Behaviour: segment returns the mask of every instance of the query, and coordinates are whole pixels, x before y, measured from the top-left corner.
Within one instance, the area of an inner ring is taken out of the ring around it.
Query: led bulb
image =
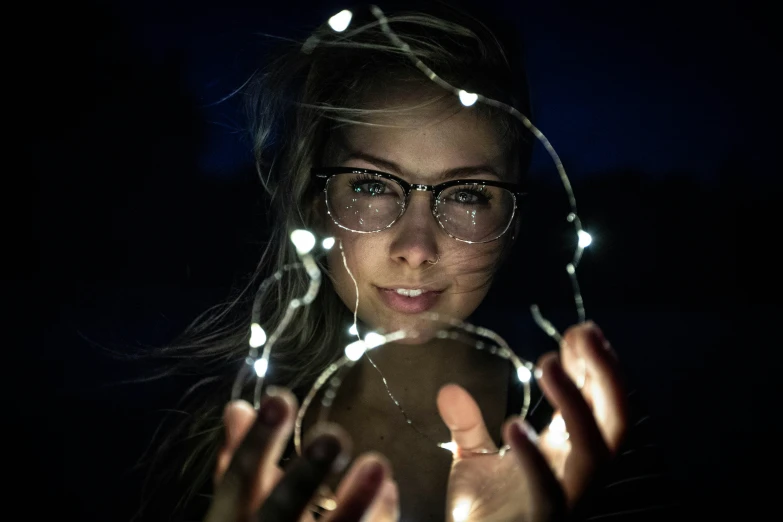
[[[365,352],[367,348],[366,343],[362,340],[358,340],[351,343],[345,347],[345,355],[352,361],[358,361],[362,357]]]
[[[468,92],[460,89],[459,93],[459,97],[462,104],[467,107],[472,106],[476,102],[478,97],[477,94]]]
[[[356,325],[351,325],[348,330],[348,333],[351,335],[358,335],[358,331],[357,330]]]
[[[251,326],[251,334],[249,344],[252,348],[257,348],[261,346],[265,343],[267,338],[265,332],[261,326],[257,323],[253,323]]]
[[[578,246],[582,248],[586,248],[588,246],[592,243],[592,239],[591,235],[583,230],[578,230]]]
[[[310,252],[315,245],[315,237],[311,232],[301,229],[297,229],[290,234],[290,238],[299,254],[306,254]]]
[[[258,377],[264,377],[267,371],[268,367],[268,361],[265,359],[259,359],[254,362],[254,369]]]
[[[517,375],[519,380],[523,383],[529,382],[532,376],[530,369],[525,366],[520,366],[517,370]]]
[[[560,413],[556,413],[550,423],[547,438],[548,443],[557,446],[565,444],[569,437],[563,417]]]
[[[366,335],[364,340],[368,350],[384,344],[386,340],[384,336],[375,332],[370,332],[366,334]]]
[[[349,25],[351,21],[352,17],[352,12],[349,10],[344,10],[329,18],[328,23],[331,28],[336,32],[342,32],[346,30]]]
[[[472,503],[469,499],[460,499],[456,504],[452,512],[452,517],[455,522],[464,522],[468,517],[470,512],[470,508]]]
[[[452,454],[456,454],[458,447],[456,443],[452,441],[451,442],[443,443],[439,443],[438,446],[451,452]]]
[[[325,250],[329,250],[334,246],[335,242],[335,241],[334,237],[328,237],[322,240],[322,246]]]

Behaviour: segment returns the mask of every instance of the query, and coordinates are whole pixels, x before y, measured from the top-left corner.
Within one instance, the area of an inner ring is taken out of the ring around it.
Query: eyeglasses
[[[412,190],[433,192],[431,208],[434,217],[444,231],[452,238],[469,243],[486,243],[500,238],[510,227],[516,213],[518,199],[525,195],[520,184],[478,179],[452,180],[436,185],[411,184],[391,174],[366,169],[346,167],[311,168],[311,174],[324,190],[328,213],[337,225],[347,230],[359,233],[375,233],[391,227],[404,213]]]

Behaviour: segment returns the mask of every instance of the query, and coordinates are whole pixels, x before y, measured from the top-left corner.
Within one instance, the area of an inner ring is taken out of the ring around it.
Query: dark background
[[[164,344],[205,308],[224,299],[232,286],[254,268],[265,232],[261,188],[253,171],[235,98],[218,104],[253,72],[270,40],[259,33],[298,38],[346,5],[309,2],[272,3],[229,0],[221,2],[110,2],[41,9],[30,42],[20,42],[24,64],[27,157],[33,165],[32,232],[9,256],[6,282],[13,311],[11,330],[20,334],[10,351],[8,396],[19,419],[12,431],[23,443],[10,461],[25,490],[34,492],[33,514],[50,507],[74,520],[128,520],[138,503],[139,475],[130,471],[161,418],[160,409],[171,407],[183,390],[179,383],[120,384],[144,376],[148,368],[115,360],[103,350]],[[512,7],[483,1],[475,14],[514,23],[525,48],[535,122],[554,143],[572,177],[584,225],[595,237],[579,271],[588,312],[605,330],[655,417],[673,476],[697,510],[751,518],[765,499],[765,473],[781,432],[775,396],[780,365],[776,284],[779,169],[770,159],[777,142],[774,72],[780,60],[771,50],[771,13],[729,2],[524,2]],[[562,329],[574,319],[565,294],[547,293],[551,279],[530,277],[533,269],[560,269],[565,239],[555,223],[567,213],[561,188],[545,154],[537,150],[531,180],[539,192],[533,209],[551,221],[529,230],[506,274],[525,285],[524,300],[501,288],[480,316],[526,354],[553,348],[532,329],[526,303],[535,298]],[[7,191],[8,224],[14,227],[25,192]],[[64,492],[64,503],[41,502],[55,492]]]

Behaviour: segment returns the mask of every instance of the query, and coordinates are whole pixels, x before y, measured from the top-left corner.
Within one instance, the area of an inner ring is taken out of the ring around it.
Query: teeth
[[[415,297],[420,295],[424,292],[420,289],[415,289],[411,290],[407,289],[395,289],[398,294],[410,297]]]

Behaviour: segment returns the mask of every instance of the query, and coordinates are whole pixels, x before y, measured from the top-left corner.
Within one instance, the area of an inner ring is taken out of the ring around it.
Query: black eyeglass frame
[[[394,175],[384,172],[369,169],[350,167],[318,167],[311,169],[311,175],[318,184],[318,188],[323,190],[325,199],[327,203],[327,212],[337,226],[355,233],[376,233],[390,228],[404,213],[407,207],[410,195],[414,191],[432,192],[431,210],[434,218],[444,232],[455,240],[471,244],[478,244],[487,243],[497,240],[507,232],[517,215],[519,201],[522,197],[527,195],[522,184],[480,179],[451,180],[435,185],[412,184]],[[348,228],[338,222],[329,210],[327,190],[329,179],[338,174],[363,174],[374,175],[397,183],[403,188],[404,200],[400,212],[388,226],[375,231],[359,231]],[[484,241],[471,241],[459,238],[447,231],[438,217],[437,208],[440,194],[445,190],[453,186],[468,184],[497,187],[507,190],[512,194],[514,206],[511,216],[504,230],[494,238]]]

